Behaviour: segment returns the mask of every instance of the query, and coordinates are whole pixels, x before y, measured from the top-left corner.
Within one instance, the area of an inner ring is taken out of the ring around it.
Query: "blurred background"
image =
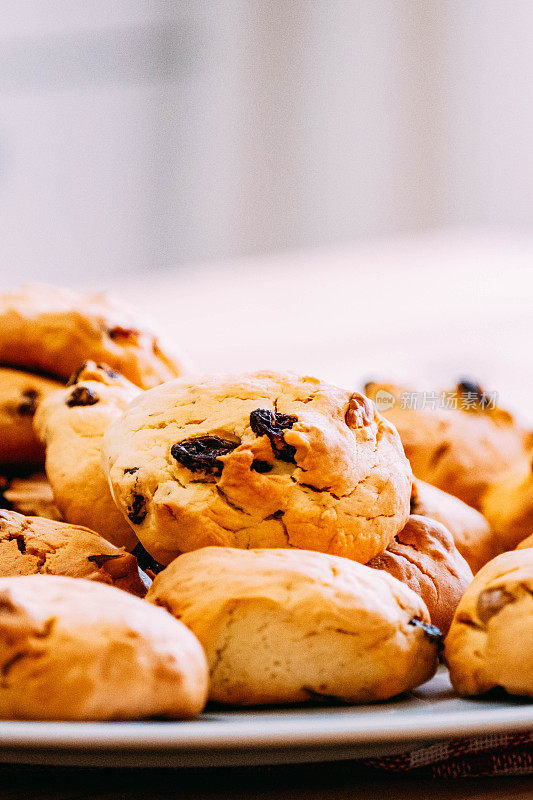
[[[279,340],[277,359],[315,368],[327,324],[317,324],[317,305],[325,295],[334,341],[355,343],[377,286],[382,295],[380,322],[372,336],[390,353],[390,333],[398,330],[398,302],[413,322],[410,337],[425,337],[439,310],[454,329],[463,321],[468,359],[484,371],[488,357],[508,371],[519,318],[522,339],[530,316],[533,251],[533,105],[532,0],[93,0],[0,0],[0,244],[3,283],[36,280],[118,286],[134,299],[141,294],[154,312],[162,290],[141,280],[156,274],[167,295],[182,275],[181,308],[193,302],[198,330],[216,323],[225,333],[202,357],[207,368],[222,363],[229,347],[243,355],[239,364],[258,363],[257,334],[257,283],[269,299],[269,324]],[[291,327],[281,287],[290,263],[294,265],[290,294],[305,280],[297,325]],[[177,315],[168,309],[172,335],[185,336],[191,313]],[[239,311],[234,326],[226,325],[228,304]],[[405,371],[410,357],[405,347],[396,362]],[[347,275],[360,289],[345,292]],[[202,291],[214,300],[200,309]],[[456,362],[443,351],[439,363]],[[264,276],[272,270],[278,286]],[[427,370],[429,357],[416,360]]]

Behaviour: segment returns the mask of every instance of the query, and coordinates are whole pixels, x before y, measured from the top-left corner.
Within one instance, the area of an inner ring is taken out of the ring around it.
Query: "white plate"
[[[383,704],[360,706],[304,706],[282,709],[237,710],[209,709],[196,721],[176,722],[89,723],[0,722],[0,762],[97,766],[217,766],[292,763],[309,761],[350,759],[396,753],[420,743],[438,739],[496,732],[533,730],[533,703],[509,698],[468,700],[457,698],[453,693],[445,670],[441,670],[434,679],[408,696]]]

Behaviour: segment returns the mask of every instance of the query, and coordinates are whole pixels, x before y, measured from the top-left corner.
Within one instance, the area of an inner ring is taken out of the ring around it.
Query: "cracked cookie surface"
[[[44,398],[61,387],[61,382],[21,370],[0,366],[0,464],[11,466],[38,467],[44,463],[44,451],[34,433],[32,422],[39,402]]]
[[[210,699],[220,702],[241,704],[286,703],[332,697],[360,703],[385,699],[428,680],[436,669],[439,637],[429,623],[428,610],[420,597],[389,575],[346,559],[317,552],[276,549],[250,550],[210,547],[180,556],[156,577],[146,599],[167,609],[196,633],[205,650],[210,668]]]
[[[121,548],[117,548],[93,531],[83,527],[38,517],[25,516],[12,511],[0,510],[0,577],[39,574],[61,575],[106,583],[142,597],[146,594],[148,580],[140,573],[135,557]]]
[[[470,568],[455,546],[452,535],[442,524],[426,517],[418,515],[411,515],[405,527],[398,533],[385,552],[377,556],[368,563],[369,567],[386,571],[421,596],[428,609],[432,623],[444,634],[448,631],[455,611],[460,600],[473,577]]]
[[[328,552],[364,562],[383,550],[408,519],[412,475],[395,428],[378,414],[369,399],[311,378],[289,374],[259,373],[243,376],[172,381],[139,396],[105,432],[103,461],[116,503],[133,526],[144,547],[158,561],[167,565],[177,554],[210,545],[241,547],[292,547]]]
[[[10,293],[0,294],[0,362],[30,369],[40,370],[63,379],[68,379],[74,370],[86,359],[107,363],[141,388],[148,388],[175,377],[182,371],[176,361],[162,349],[155,335],[139,322],[135,311],[105,294],[85,294],[71,290],[42,285],[30,285]]]
[[[496,688],[502,688],[511,694],[533,696],[533,548],[502,553],[479,571],[459,604],[451,627],[445,642],[445,656],[453,686],[462,695],[479,695]]]
[[[41,403],[34,420],[35,430],[46,448],[46,472],[52,488],[55,502],[63,518],[68,522],[95,530],[115,545],[131,550],[136,546],[137,539],[131,527],[114,504],[101,463],[102,436],[110,422],[122,413],[125,407],[141,390],[105,365],[99,365],[86,361],[73,377],[71,385],[54,393]]]
[[[154,716],[189,718],[200,712],[206,700],[208,675],[205,656],[199,643],[190,631],[166,612],[113,587],[88,581],[48,575],[33,575],[28,577],[0,578],[0,717],[5,719],[66,720],[90,720],[137,719]]]

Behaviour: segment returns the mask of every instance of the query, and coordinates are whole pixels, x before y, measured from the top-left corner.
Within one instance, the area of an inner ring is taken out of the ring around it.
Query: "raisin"
[[[145,571],[149,570],[154,573],[157,574],[163,570],[164,566],[155,560],[146,550],[140,542],[135,547],[131,554],[135,556],[140,567]]]
[[[411,493],[410,502],[410,514],[416,514],[417,512],[416,510],[419,506],[419,497],[417,488],[415,484],[413,484]]]
[[[67,406],[71,407],[78,406],[84,406],[93,405],[99,402],[99,396],[92,390],[85,386],[81,385],[74,388],[66,402]]]
[[[457,392],[461,395],[467,395],[473,399],[480,401],[483,399],[484,392],[480,384],[474,381],[467,379],[461,379],[457,384]]]
[[[105,373],[109,378],[114,379],[120,377],[118,373],[105,364],[92,362],[93,361],[85,361],[71,376],[67,384],[69,386],[77,384],[82,374],[85,370],[93,371],[98,370]]]
[[[206,435],[200,437],[184,440],[173,445],[171,449],[171,455],[181,464],[193,472],[202,471],[208,474],[221,475],[223,465],[219,458],[233,451],[239,444],[223,439],[215,435]]]
[[[292,427],[297,420],[296,416],[289,415],[271,411],[267,409],[256,409],[250,413],[250,425],[254,433],[258,436],[266,435],[270,442],[275,457],[283,461],[290,463],[295,463],[296,447],[286,444],[283,434],[283,431]]]
[[[426,636],[431,640],[435,641],[440,648],[442,641],[442,634],[440,630],[437,626],[423,622],[423,621],[417,618],[410,619],[408,624],[417,627],[421,628]]]
[[[38,390],[30,389],[22,392],[22,399],[17,408],[17,413],[22,416],[28,416],[33,417],[37,407],[37,402],[39,395]]]
[[[477,614],[481,622],[486,625],[490,619],[501,611],[507,605],[515,601],[515,597],[503,588],[490,588],[482,591],[478,597],[476,607]]]
[[[122,557],[124,555],[121,553],[119,554],[103,554],[88,556],[88,560],[96,564],[100,568],[106,564],[110,560]]]
[[[131,468],[126,468],[123,470],[123,474],[134,474],[140,469],[137,467],[133,467]]]
[[[132,339],[136,338],[140,335],[140,331],[138,329],[130,328],[126,328],[119,326],[115,326],[107,331],[109,337],[113,340],[128,339]]]
[[[133,524],[141,524],[144,520],[147,514],[146,503],[145,497],[142,494],[136,493],[132,495],[132,500],[127,513],[128,517]]]
[[[272,471],[273,465],[266,461],[257,459],[254,459],[251,466],[251,470],[255,471],[262,474],[268,473]]]

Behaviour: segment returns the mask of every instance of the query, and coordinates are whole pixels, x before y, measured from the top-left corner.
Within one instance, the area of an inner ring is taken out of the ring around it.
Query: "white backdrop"
[[[68,281],[151,270],[187,262],[342,241],[447,225],[533,227],[533,165],[532,54],[533,2],[527,0],[174,0],[0,0],[0,260],[4,280],[36,278]]]

